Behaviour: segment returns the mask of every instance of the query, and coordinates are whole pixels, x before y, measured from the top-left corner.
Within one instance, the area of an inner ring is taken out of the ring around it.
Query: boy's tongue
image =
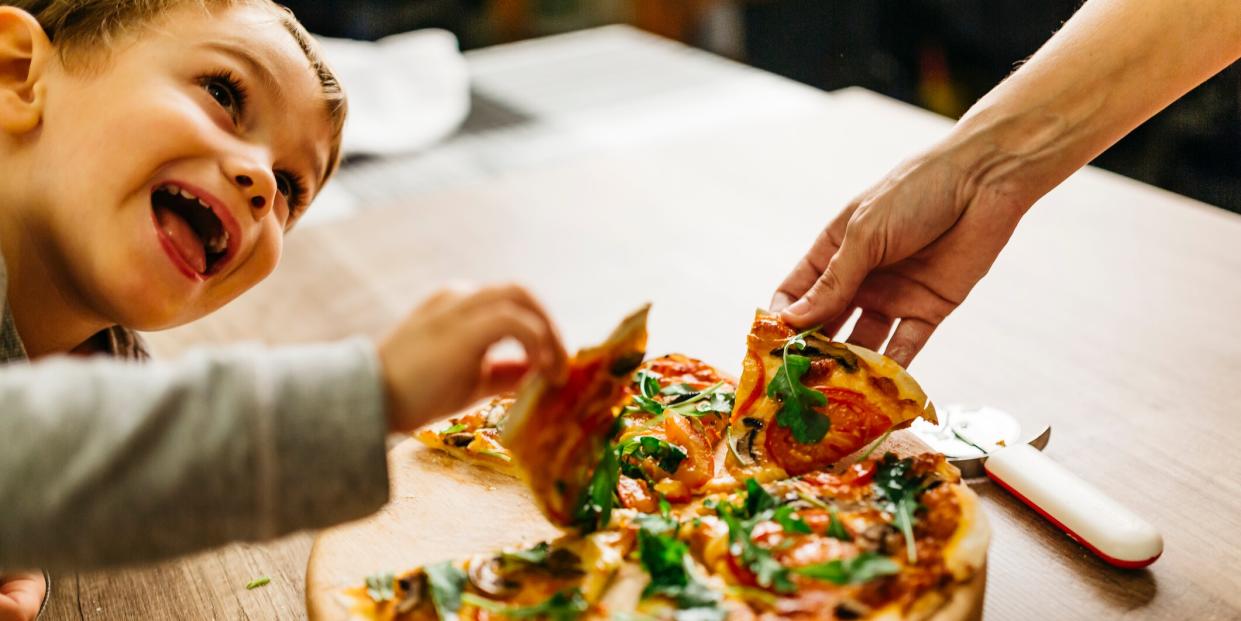
[[[161,207],[156,207],[155,212],[159,224],[185,261],[199,273],[204,273],[206,269],[205,250],[202,242],[192,227],[180,216],[169,209]]]

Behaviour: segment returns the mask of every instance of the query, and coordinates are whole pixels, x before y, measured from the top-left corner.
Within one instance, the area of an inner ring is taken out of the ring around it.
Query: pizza
[[[935,410],[915,381],[896,362],[867,349],[852,344],[836,342],[812,330],[798,334],[774,314],[760,310],[756,314],[747,341],[747,351],[729,427],[730,470],[738,480],[752,477],[764,482],[825,468],[860,450],[888,431],[908,425],[919,416],[935,423]]]
[[[603,344],[577,352],[569,362],[566,377],[558,382],[537,374],[522,387],[509,410],[503,431],[503,444],[508,448],[541,509],[553,524],[590,529],[606,525],[610,518],[611,496],[615,487],[613,453],[608,445],[618,430],[618,417],[631,375],[644,359],[647,338],[646,323],[649,304],[624,319]]]
[[[817,472],[764,485],[750,478],[741,491],[707,496],[673,510],[666,502],[654,515],[621,508],[609,528],[586,535],[571,534],[555,541],[423,567],[396,575],[374,576],[342,593],[352,619],[395,621],[442,619],[476,620],[542,618],[569,621],[584,619],[747,621],[755,619],[837,620],[842,619],[951,619],[970,609],[980,596],[989,531],[975,496],[941,455],[929,453],[902,458],[890,453],[860,461],[837,473]]]
[[[501,442],[501,428],[516,397],[510,394],[494,397],[476,407],[445,421],[416,430],[413,436],[429,447],[440,450],[461,460],[482,466],[500,473],[516,477],[519,473],[508,450]]]
[[[525,478],[545,515],[567,531],[560,540],[445,562],[393,575],[375,576],[343,593],[355,619],[498,619],[723,621],[873,619],[958,619],[976,610],[981,598],[989,531],[975,496],[941,454],[871,455],[887,434],[921,416],[934,420],[935,412],[918,385],[895,363],[867,349],[833,341],[812,331],[799,333],[762,310],[754,318],[740,381],[695,358],[676,353],[644,360],[646,307],[627,318],[604,344],[577,353],[563,382],[536,377],[515,396],[500,396],[416,435],[422,442],[463,459]]]

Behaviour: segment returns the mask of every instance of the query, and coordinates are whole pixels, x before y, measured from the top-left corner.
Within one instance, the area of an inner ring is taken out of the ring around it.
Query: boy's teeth
[[[219,253],[226,250],[229,238],[227,231],[225,231],[208,241],[208,250],[213,253]]]

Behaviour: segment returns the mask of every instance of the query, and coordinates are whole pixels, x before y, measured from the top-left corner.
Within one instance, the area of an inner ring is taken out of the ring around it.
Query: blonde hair
[[[339,165],[341,136],[347,111],[347,98],[338,80],[324,61],[311,36],[297,20],[289,9],[269,0],[0,0],[0,5],[14,6],[29,13],[38,21],[64,61],[68,61],[79,53],[108,45],[170,11],[185,6],[194,6],[204,9],[249,5],[270,7],[302,50],[319,81],[332,131],[332,139],[326,173],[329,177]]]

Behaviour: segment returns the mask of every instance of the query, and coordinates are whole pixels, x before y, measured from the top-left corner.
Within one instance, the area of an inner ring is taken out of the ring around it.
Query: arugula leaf
[[[652,579],[643,590],[642,597],[663,596],[672,599],[679,609],[675,616],[678,621],[723,621],[727,612],[721,608],[719,595],[702,582],[697,575],[686,543],[676,538],[677,523],[666,514],[662,516],[644,516],[639,519],[638,549],[640,562]]]
[[[271,581],[270,577],[266,576],[264,576],[254,579],[247,583],[245,589],[250,590],[264,586],[270,583]]]
[[[679,383],[663,388],[659,393],[663,395],[677,397],[698,395],[699,391],[689,384],[685,383]]]
[[[789,506],[782,506],[774,510],[773,519],[780,524],[785,533],[793,533],[810,534],[812,531],[808,524],[799,516],[795,514],[794,509]]]
[[[752,530],[758,523],[775,518],[777,511],[775,499],[753,479],[746,479],[747,494],[742,506],[738,507],[728,502],[721,502],[715,506],[716,512],[729,528],[730,552],[739,558],[743,564],[753,572],[759,585],[783,593],[793,593],[797,588],[789,579],[789,571],[774,559],[770,550],[758,546],[752,539]],[[783,513],[785,518],[792,522],[791,510]],[[791,530],[799,527],[790,525]],[[805,526],[804,522],[796,520]]]
[[[444,429],[440,433],[440,435],[449,435],[461,432],[467,429],[466,424],[458,423]]]
[[[655,459],[659,468],[670,474],[675,474],[680,465],[687,457],[687,452],[675,445],[654,436],[638,436],[626,440],[619,445],[618,450],[619,456],[623,463],[626,457],[638,460],[649,458]],[[626,469],[626,474],[631,477],[630,470]],[[622,463],[622,468],[630,464]],[[642,478],[646,478],[643,473]]]
[[[467,581],[466,573],[449,561],[427,566],[425,570],[427,577],[431,599],[440,620],[445,621],[457,621],[463,592]]]
[[[501,553],[500,557],[502,563],[509,564],[521,564],[538,565],[544,563],[548,559],[550,547],[547,541],[539,543],[532,547],[527,549]]]
[[[746,480],[746,497],[743,505],[745,512],[742,518],[752,520],[760,515],[760,513],[766,510],[775,508],[777,504],[775,498],[768,493],[755,479],[751,478]]]
[[[470,593],[463,594],[462,601],[496,614],[515,619],[534,618],[545,618],[554,621],[572,621],[576,619],[590,607],[579,588],[560,590],[541,603],[523,607],[507,605]]]
[[[828,528],[826,532],[828,536],[835,538],[842,541],[851,542],[853,539],[841,522],[835,508],[829,508],[830,519]]]
[[[891,559],[868,550],[851,559],[840,559],[812,565],[794,568],[794,572],[814,579],[827,581],[839,585],[847,585],[864,583],[879,577],[896,574],[900,572],[900,566]]]
[[[827,406],[827,396],[802,384],[801,377],[810,369],[811,361],[808,357],[789,353],[790,349],[801,350],[805,348],[805,336],[811,333],[813,329],[788,339],[783,348],[783,363],[767,387],[767,396],[781,402],[775,418],[778,425],[791,430],[795,440],[802,444],[814,444],[821,440],[830,429],[831,419],[813,408]]]
[[[610,521],[614,500],[615,491],[619,482],[620,469],[615,446],[610,443],[605,447],[600,461],[592,475],[587,487],[583,492],[575,516],[575,522],[584,535],[606,527]]]
[[[639,388],[639,392],[642,396],[653,399],[661,392],[659,380],[659,375],[643,369],[636,374],[635,381]]]
[[[873,484],[877,498],[884,501],[882,508],[893,515],[895,524],[903,533],[906,543],[907,558],[911,564],[917,561],[916,547],[913,532],[913,525],[916,513],[922,506],[917,499],[927,488],[926,477],[913,473],[913,458],[899,459],[892,453],[887,453],[877,465]]]
[[[368,576],[365,581],[368,596],[375,602],[387,601],[393,599],[395,595],[395,575],[391,572],[385,572]]]

